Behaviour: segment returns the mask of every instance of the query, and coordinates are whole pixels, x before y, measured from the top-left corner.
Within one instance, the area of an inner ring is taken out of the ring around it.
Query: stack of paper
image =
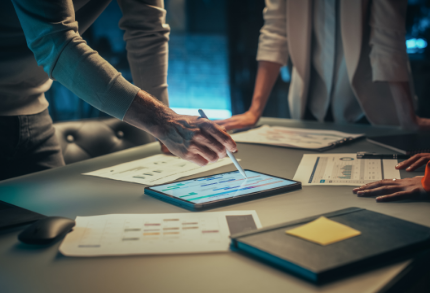
[[[395,167],[398,161],[391,159],[358,159],[355,153],[345,153],[343,154],[304,154],[299,166],[294,177],[294,180],[302,182],[302,186],[323,185],[354,186],[358,186],[380,180],[387,179],[401,178],[400,173]]]
[[[66,256],[92,256],[115,255],[150,254],[186,253],[219,252],[229,250],[230,239],[228,235],[251,231],[262,227],[255,211],[230,211],[228,212],[190,213],[168,214],[120,214],[85,217],[77,217],[74,229],[66,237],[60,247],[60,251]]]
[[[333,147],[344,142],[353,140],[363,136],[363,134],[353,134],[329,130],[307,129],[263,125],[261,127],[244,132],[242,132],[232,135],[232,137],[236,142],[260,144],[280,146],[314,150],[322,150]]]

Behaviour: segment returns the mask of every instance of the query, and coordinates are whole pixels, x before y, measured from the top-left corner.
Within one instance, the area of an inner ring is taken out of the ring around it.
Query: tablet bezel
[[[163,201],[194,211],[209,209],[213,208],[250,200],[260,198],[271,196],[277,194],[294,190],[301,189],[301,182],[269,174],[248,169],[245,169],[245,171],[251,171],[260,174],[293,182],[292,184],[285,186],[273,188],[265,191],[259,191],[251,193],[230,198],[223,199],[219,199],[212,201],[204,203],[193,203],[180,198],[175,197],[157,190],[151,189],[154,187],[174,183],[210,177],[222,174],[232,173],[237,171],[231,171],[213,174],[206,176],[199,177],[166,183],[156,185],[149,187],[145,187],[144,192],[148,195],[155,197]]]

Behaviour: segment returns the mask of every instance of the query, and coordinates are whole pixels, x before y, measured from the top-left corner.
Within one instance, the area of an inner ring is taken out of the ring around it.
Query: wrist
[[[255,105],[251,105],[250,109],[248,111],[249,114],[255,118],[255,120],[258,120],[261,116],[263,112],[264,108],[262,108],[259,106]]]
[[[160,135],[166,131],[162,130],[167,127],[169,121],[175,120],[172,118],[177,115],[176,113],[159,101],[153,97],[148,93],[142,90],[140,90],[135,97],[132,103],[126,113],[123,120],[128,123],[153,135],[158,138],[160,138]]]

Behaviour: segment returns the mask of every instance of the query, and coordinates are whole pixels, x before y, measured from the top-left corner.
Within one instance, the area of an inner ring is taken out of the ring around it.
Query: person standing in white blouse
[[[373,125],[391,125],[413,130],[419,129],[430,129],[430,120],[415,116],[410,72],[405,42],[405,20],[407,1],[367,0],[342,1],[337,0],[266,0],[266,7],[263,12],[265,23],[261,30],[257,58],[259,64],[252,104],[248,112],[217,122],[228,130],[253,126],[261,116],[281,67],[287,64],[289,57],[293,63],[292,78],[288,96],[291,118],[296,119],[310,119],[320,121],[333,121],[337,123],[353,123],[367,121]]]

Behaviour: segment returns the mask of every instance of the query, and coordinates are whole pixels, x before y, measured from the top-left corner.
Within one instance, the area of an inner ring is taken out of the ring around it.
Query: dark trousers
[[[65,165],[60,146],[55,135],[55,130],[52,123],[52,120],[47,109],[40,113],[32,115],[8,116],[0,116],[0,180],[6,179],[31,173],[56,167]]]

